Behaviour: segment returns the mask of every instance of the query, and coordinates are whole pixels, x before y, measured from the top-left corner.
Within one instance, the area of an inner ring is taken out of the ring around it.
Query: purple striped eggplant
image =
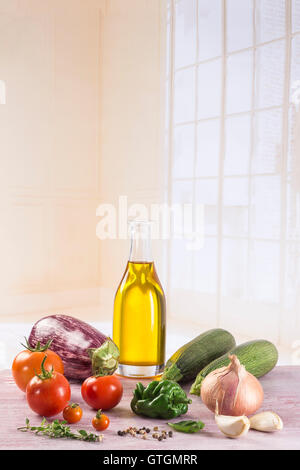
[[[118,366],[119,352],[118,348],[112,340],[88,324],[78,319],[65,315],[52,315],[43,318],[36,322],[32,329],[28,340],[31,347],[35,347],[38,343],[45,344],[52,339],[50,349],[57,353],[61,358],[64,364],[64,373],[66,377],[74,379],[83,380],[92,375],[112,375]]]

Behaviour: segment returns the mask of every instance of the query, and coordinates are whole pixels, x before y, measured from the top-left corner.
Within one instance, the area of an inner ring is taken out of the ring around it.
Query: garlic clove
[[[221,431],[224,435],[230,438],[238,438],[248,433],[250,427],[250,423],[249,419],[245,416],[233,416],[215,415],[215,420],[217,425]]]
[[[275,413],[271,411],[267,411],[255,415],[250,418],[250,428],[253,429],[264,432],[273,432],[278,431],[283,429],[283,423],[280,417]]]

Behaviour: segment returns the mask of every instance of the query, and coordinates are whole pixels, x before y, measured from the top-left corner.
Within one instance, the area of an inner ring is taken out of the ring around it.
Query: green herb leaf
[[[202,421],[198,421],[186,420],[185,421],[181,421],[176,423],[167,423],[168,425],[177,431],[185,433],[195,433],[203,429],[205,425]]]
[[[81,430],[75,433],[72,432],[69,426],[66,425],[66,421],[55,420],[51,423],[48,423],[44,417],[39,427],[35,426],[30,426],[29,418],[26,418],[26,426],[17,429],[23,432],[30,431],[35,432],[36,435],[40,433],[51,438],[66,438],[79,440],[91,442],[97,442],[103,440],[98,434],[89,433],[85,430]]]

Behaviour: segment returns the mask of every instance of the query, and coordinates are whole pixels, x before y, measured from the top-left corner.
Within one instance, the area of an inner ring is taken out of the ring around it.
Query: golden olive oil
[[[131,255],[124,274],[115,296],[113,330],[113,339],[120,350],[119,371],[120,375],[139,377],[155,376],[161,373],[164,365],[165,357],[165,348],[166,310],[164,293],[155,269],[154,262],[149,260],[148,242],[142,244],[133,237],[131,249]],[[141,256],[140,260],[135,259]],[[135,234],[137,229],[135,226]]]

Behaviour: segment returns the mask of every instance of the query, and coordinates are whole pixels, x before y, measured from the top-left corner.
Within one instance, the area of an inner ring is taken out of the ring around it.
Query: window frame
[[[273,340],[280,344],[290,345],[295,335],[294,329],[299,330],[300,326],[296,310],[289,312],[290,325],[287,325],[285,302],[287,259],[287,253],[290,244],[294,244],[296,240],[290,240],[287,233],[288,211],[287,207],[289,170],[288,165],[289,139],[289,116],[291,108],[290,84],[291,80],[291,65],[292,39],[296,36],[300,35],[300,31],[293,31],[292,6],[292,0],[285,0],[285,35],[265,42],[257,42],[257,24],[258,0],[253,0],[252,23],[253,44],[249,47],[227,52],[227,6],[228,0],[221,0],[222,10],[222,55],[204,60],[199,60],[199,0],[195,0],[196,8],[196,61],[189,65],[177,68],[175,64],[175,27],[176,21],[175,8],[177,4],[186,0],[169,0],[166,5],[167,11],[166,20],[170,33],[168,59],[169,68],[166,74],[167,112],[165,135],[167,142],[168,165],[167,174],[167,193],[168,203],[172,206],[172,195],[175,181],[192,181],[192,203],[196,204],[196,184],[198,180],[209,179],[213,177],[206,176],[197,177],[196,172],[198,141],[197,125],[201,122],[207,122],[212,118],[198,119],[198,82],[199,66],[217,59],[221,60],[222,73],[221,78],[222,85],[221,96],[220,129],[219,169],[217,177],[218,184],[217,221],[217,274],[216,297],[216,311],[215,322],[218,327],[225,323],[222,314],[222,281],[223,241],[227,239],[236,240],[246,240],[248,244],[247,260],[248,272],[247,290],[250,290],[249,268],[253,244],[258,241],[274,243],[279,243],[279,300],[272,306],[261,303],[241,302],[237,308],[244,307],[251,316],[251,306],[254,311],[260,308],[261,313],[268,312],[265,317],[269,322],[275,312],[274,325],[271,334]],[[253,214],[251,209],[252,191],[254,178],[261,176],[272,176],[273,173],[253,173],[252,167],[255,150],[255,121],[258,113],[280,109],[282,113],[281,126],[282,130],[280,170],[273,174],[280,177],[281,198],[280,209],[280,233],[278,239],[259,238],[251,235],[250,230]],[[268,106],[257,108],[256,104],[257,88],[257,52],[264,46],[278,43],[281,39],[285,41],[285,61],[283,99],[281,105]],[[241,113],[226,113],[226,102],[227,60],[231,57],[246,51],[251,51],[253,60],[251,99],[251,110]],[[226,119],[241,115],[249,116],[251,121],[251,144],[248,171],[247,175],[231,174],[225,174],[224,170],[226,135]],[[248,190],[248,234],[244,236],[236,236],[224,235],[224,183],[227,178],[239,178],[245,176],[249,179]],[[195,126],[194,149],[194,169],[192,178],[174,178],[172,174],[174,163],[174,132],[177,127],[191,123]],[[174,104],[175,82],[176,73],[180,71],[194,68],[196,85],[195,96],[194,120],[175,124],[174,119]],[[172,240],[168,248],[167,277],[167,290],[169,298],[174,298],[174,290],[171,284]],[[244,331],[252,324],[246,320]],[[233,324],[237,321],[234,316],[228,324]],[[171,304],[171,315],[177,316],[173,310]],[[215,238],[212,234],[206,238]]]

